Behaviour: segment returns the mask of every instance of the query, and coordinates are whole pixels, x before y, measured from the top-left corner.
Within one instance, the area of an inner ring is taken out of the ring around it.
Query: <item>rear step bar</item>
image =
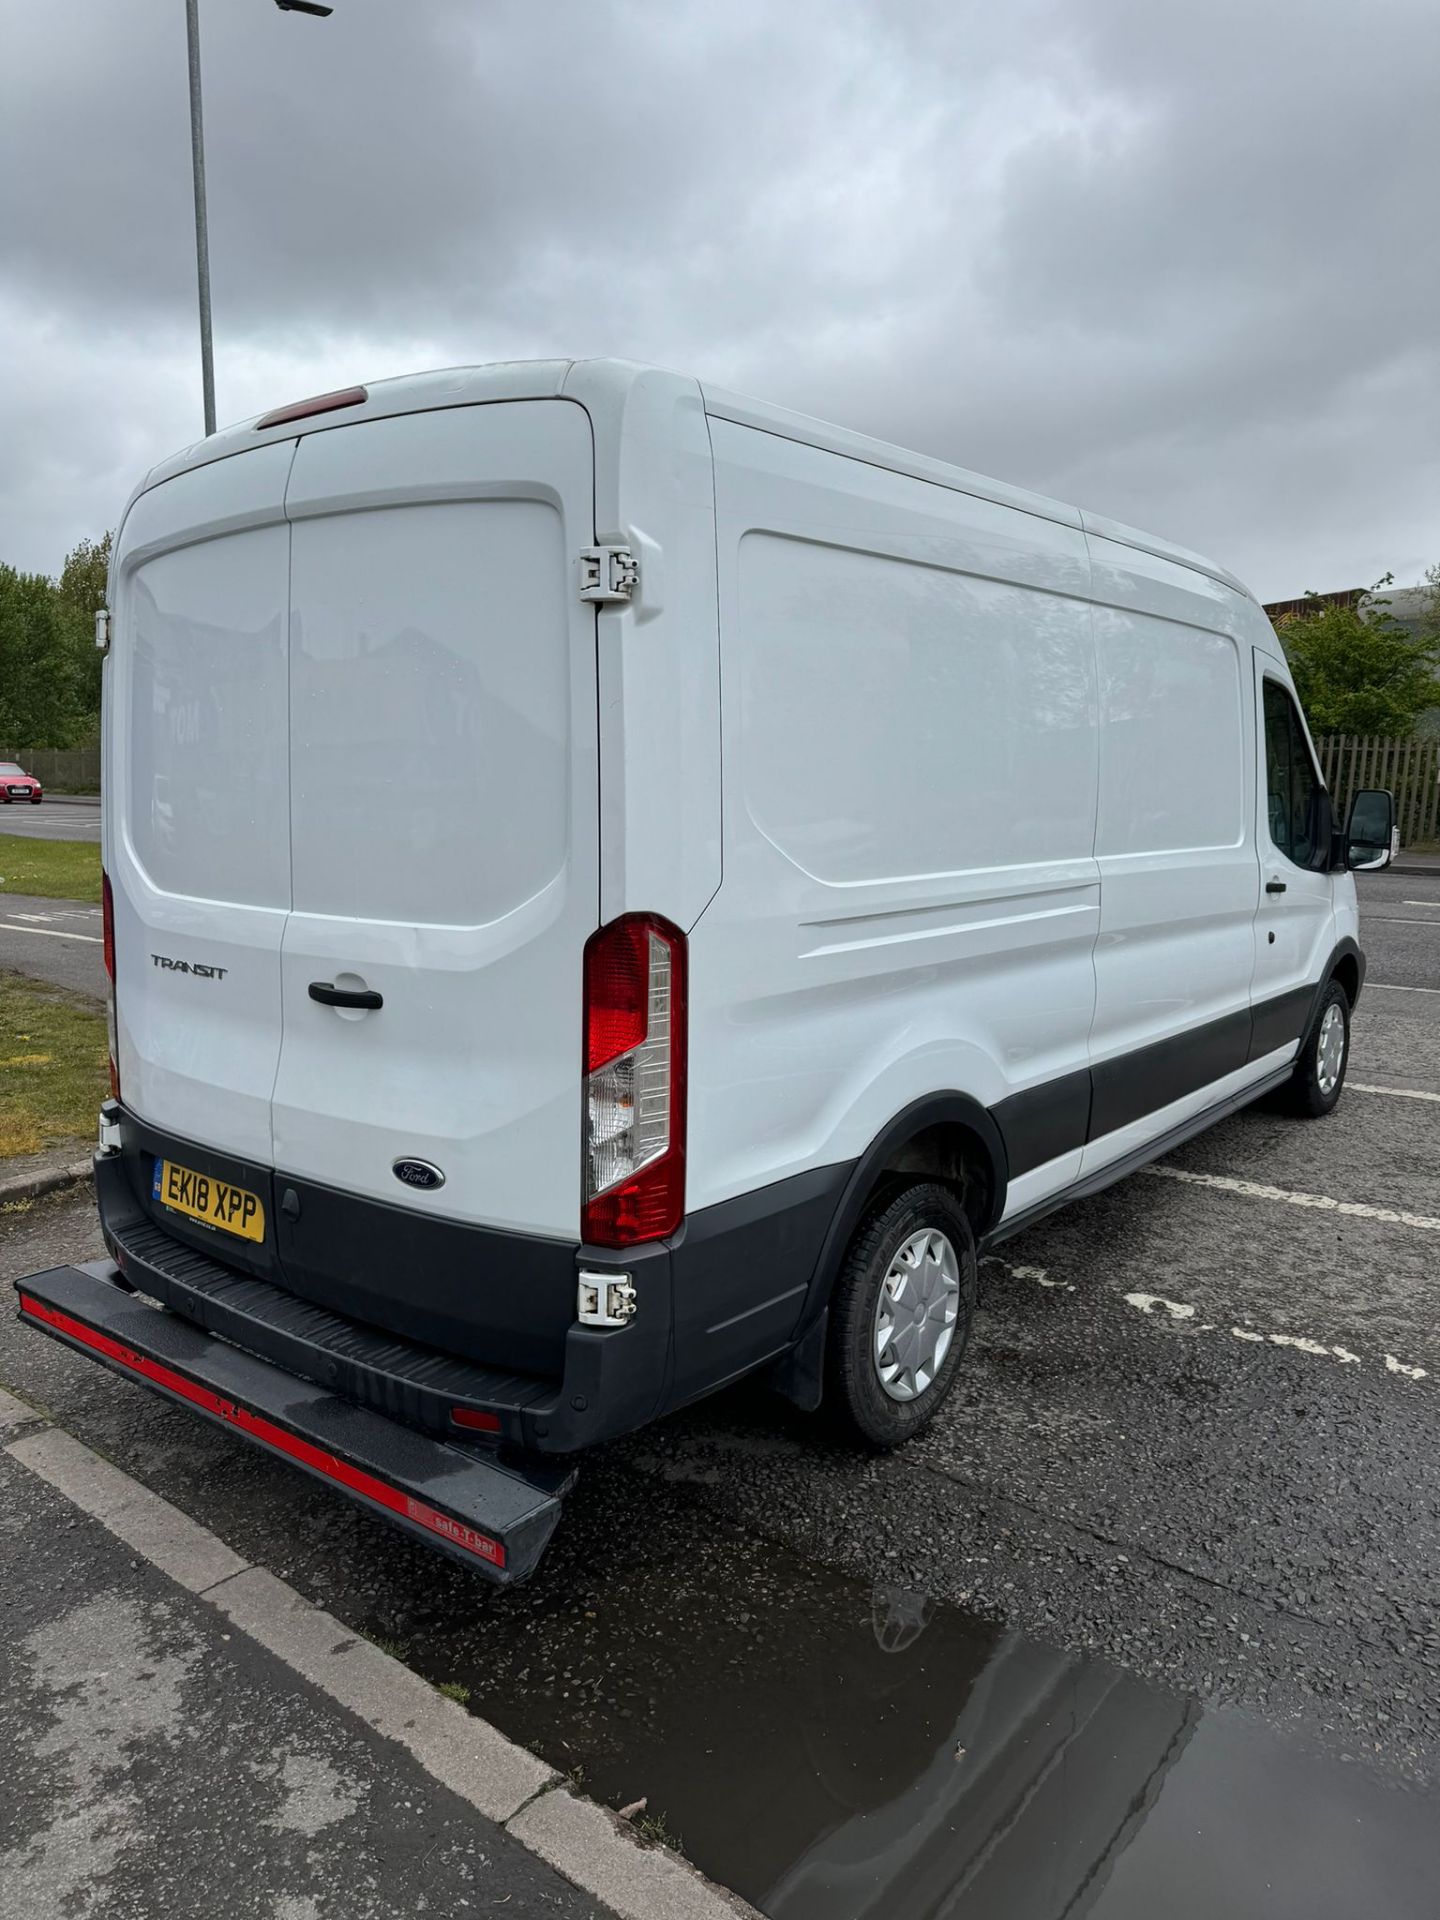
[[[494,1583],[511,1586],[532,1574],[554,1530],[575,1471],[546,1463],[518,1464],[474,1448],[437,1439],[342,1398],[228,1344],[131,1293],[108,1261],[52,1269],[15,1282],[22,1321],[291,1463]]]

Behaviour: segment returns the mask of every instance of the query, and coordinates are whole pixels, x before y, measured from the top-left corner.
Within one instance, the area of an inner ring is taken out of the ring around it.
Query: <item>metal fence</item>
[[[100,789],[101,751],[98,745],[66,749],[0,746],[0,760],[15,760],[47,789],[99,794]]]
[[[1352,793],[1365,788],[1387,788],[1395,794],[1396,819],[1402,847],[1440,841],[1440,739],[1373,736],[1327,735],[1316,741],[1323,775],[1334,799],[1336,818],[1342,821]]]

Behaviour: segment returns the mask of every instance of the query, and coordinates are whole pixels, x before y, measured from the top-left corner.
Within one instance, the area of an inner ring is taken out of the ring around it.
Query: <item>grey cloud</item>
[[[740,1],[723,8],[632,0],[540,8],[514,0],[341,0],[328,23],[281,15],[265,0],[202,0],[220,414],[232,418],[318,386],[430,364],[553,352],[616,352],[662,360],[1154,527],[1232,564],[1265,594],[1348,581],[1392,565],[1404,578],[1440,555],[1440,244],[1430,207],[1440,161],[1440,12],[1427,0],[1284,0],[1164,7],[1133,0],[1021,0],[1012,6]],[[22,376],[0,392],[0,553],[53,569],[70,540],[113,517],[130,476],[195,434],[196,389],[184,43],[178,6],[12,7],[0,100],[0,356]]]

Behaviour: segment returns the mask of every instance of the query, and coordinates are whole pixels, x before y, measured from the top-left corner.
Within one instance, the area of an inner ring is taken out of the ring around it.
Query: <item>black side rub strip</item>
[[[1181,1033],[1003,1099],[992,1110],[1005,1144],[1011,1180],[1064,1153],[1075,1150],[1190,1095],[1303,1036],[1309,1024],[1319,993],[1333,975],[1337,961],[1354,955],[1363,981],[1363,960],[1353,942],[1343,942],[1317,985],[1307,984]]]

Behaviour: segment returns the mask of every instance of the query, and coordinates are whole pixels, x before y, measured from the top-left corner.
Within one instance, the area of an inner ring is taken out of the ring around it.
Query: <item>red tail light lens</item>
[[[102,869],[102,912],[103,960],[108,983],[107,1000],[107,1015],[109,1054],[109,1072],[111,1096],[118,1101],[121,1096],[118,1062],[118,1041],[115,996],[115,959],[113,894],[108,875]]]
[[[103,960],[107,978],[113,988],[115,976],[113,909],[113,894],[108,875],[102,871],[102,914]]]
[[[649,977],[649,922],[636,917],[618,921],[594,937],[587,948],[585,983],[586,1073],[592,1073],[644,1043],[647,1032]]]
[[[586,946],[584,976],[585,1090],[582,1238],[594,1246],[625,1247],[675,1232],[684,1215],[686,1012],[686,941],[681,931],[657,917],[631,914],[598,931]]]

